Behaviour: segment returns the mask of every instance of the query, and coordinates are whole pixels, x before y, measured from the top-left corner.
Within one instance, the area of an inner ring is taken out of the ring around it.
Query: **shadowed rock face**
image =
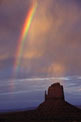
[[[48,89],[48,93],[47,95],[45,91],[45,102],[46,100],[50,100],[63,99],[64,101],[64,94],[63,87],[64,86],[60,85],[60,83],[54,83],[56,84],[52,84]]]
[[[72,105],[65,101],[64,96],[64,92],[62,84],[61,86],[60,83],[54,83],[56,84],[52,84],[48,89],[48,93],[47,95],[45,91],[45,100],[42,104],[41,103],[37,109],[38,113],[40,113],[41,119],[42,117],[45,118],[43,117],[51,118],[55,118],[53,117],[58,118],[65,118],[69,119],[67,118],[71,119],[69,118],[76,120],[77,117],[77,119],[80,118],[81,120],[81,110]]]

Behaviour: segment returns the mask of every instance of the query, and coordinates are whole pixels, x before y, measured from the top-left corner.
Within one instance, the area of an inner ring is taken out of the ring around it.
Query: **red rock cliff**
[[[64,99],[64,94],[63,87],[64,86],[60,85],[60,83],[54,83],[56,84],[52,84],[48,89],[48,93],[47,95],[45,91],[45,101],[48,100],[61,99],[65,100]]]

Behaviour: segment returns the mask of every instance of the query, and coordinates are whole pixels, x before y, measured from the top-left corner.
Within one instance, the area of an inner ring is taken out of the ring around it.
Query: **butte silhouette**
[[[48,91],[47,95],[45,90],[45,100],[42,104],[41,103],[37,109],[38,113],[40,113],[41,118],[54,119],[59,119],[57,120],[63,119],[72,120],[70,119],[76,120],[80,118],[81,116],[81,110],[65,101],[64,94],[63,86],[61,85],[59,84],[61,83],[54,83],[56,84],[52,84],[48,89]]]
[[[59,84],[61,83],[56,83],[52,84],[48,89],[48,90],[47,94],[45,90],[45,101],[42,103],[34,110],[27,111],[21,112],[12,113],[11,115],[11,113],[4,116],[3,114],[4,119],[5,117],[6,122],[81,122],[81,110],[65,101],[63,86],[61,85]]]

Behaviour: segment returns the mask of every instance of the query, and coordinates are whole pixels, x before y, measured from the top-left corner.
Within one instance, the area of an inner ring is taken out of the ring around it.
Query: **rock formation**
[[[22,112],[9,114],[1,116],[0,118],[0,122],[2,121],[3,122],[81,122],[81,110],[72,105],[65,101],[64,96],[64,92],[62,84],[61,86],[60,83],[55,83],[51,85],[48,89],[48,91],[47,95],[45,91],[45,101],[43,103],[39,105],[37,109],[29,111]]]
[[[56,83],[52,85],[48,88],[48,93],[47,95],[45,90],[45,102],[46,100],[50,100],[63,99],[64,101],[64,94],[63,87],[64,86],[60,85],[60,83]]]
[[[40,113],[39,116],[40,114],[39,118],[46,118],[47,116],[47,119],[57,119],[55,118],[59,119],[63,119],[65,118],[67,119],[71,119],[76,120],[80,118],[81,120],[80,115],[81,117],[81,110],[72,105],[65,101],[64,96],[64,92],[62,84],[61,86],[60,83],[55,83],[51,85],[48,89],[48,91],[47,95],[45,90],[45,100],[42,104],[41,103],[37,109],[38,112],[36,113]]]

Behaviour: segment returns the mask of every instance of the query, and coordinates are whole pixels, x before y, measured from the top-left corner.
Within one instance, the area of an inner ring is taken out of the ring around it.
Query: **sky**
[[[20,108],[20,106],[25,107],[38,105],[44,98],[44,92],[48,87],[48,86],[52,84],[50,83],[59,82],[64,85],[64,89],[66,98],[70,103],[75,104],[81,104],[81,0],[13,0],[0,0],[0,95],[1,99],[0,106],[2,106],[2,110],[4,105],[5,105],[4,109],[15,108]],[[14,64],[18,57],[16,57],[17,53],[17,50],[20,44],[19,41],[20,36],[23,29],[23,25],[28,14],[30,9],[35,2],[37,2],[37,7],[33,18],[27,35],[24,44],[24,48],[23,48],[21,60],[18,69],[18,71],[15,71],[14,70]],[[17,73],[15,77],[14,72]],[[6,106],[5,104],[6,101]]]

